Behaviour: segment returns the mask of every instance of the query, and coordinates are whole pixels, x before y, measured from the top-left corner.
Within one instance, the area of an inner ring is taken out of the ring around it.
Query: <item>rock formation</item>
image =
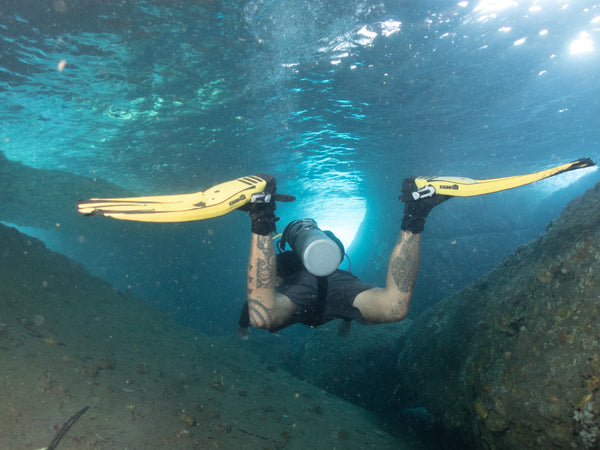
[[[448,432],[459,435],[476,448],[599,448],[600,435],[600,185],[596,185],[581,197],[571,202],[556,221],[552,222],[538,239],[520,248],[489,274],[458,294],[441,302],[417,318],[410,327],[399,355],[396,368],[405,401],[416,400],[436,417]]]

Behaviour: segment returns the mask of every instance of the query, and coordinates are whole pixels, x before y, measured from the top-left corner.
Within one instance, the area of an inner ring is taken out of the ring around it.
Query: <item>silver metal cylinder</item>
[[[311,219],[304,219],[291,224],[287,232],[287,242],[294,251],[303,262],[305,268],[312,274],[316,276],[328,276],[336,270],[342,261],[343,255],[339,245],[337,244],[318,228],[316,222]]]

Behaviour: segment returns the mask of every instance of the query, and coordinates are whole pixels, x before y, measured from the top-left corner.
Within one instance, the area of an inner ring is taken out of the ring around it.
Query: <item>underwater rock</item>
[[[303,379],[327,391],[361,406],[381,413],[398,406],[393,402],[397,376],[395,368],[395,357],[398,353],[404,340],[404,331],[407,327],[407,322],[370,326],[353,325],[348,337],[342,337],[335,331],[339,323],[335,321],[311,333],[301,351],[298,377]]]
[[[441,302],[414,320],[399,355],[396,368],[405,402],[417,400],[435,416],[449,434],[459,435],[473,448],[597,448],[600,444],[600,362],[600,216],[600,183],[568,204],[561,216],[550,224],[543,235],[519,249],[489,274],[459,293]]]

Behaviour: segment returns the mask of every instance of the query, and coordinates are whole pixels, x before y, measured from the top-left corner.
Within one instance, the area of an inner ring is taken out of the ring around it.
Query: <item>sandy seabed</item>
[[[54,446],[59,449],[242,448],[278,449],[313,448],[415,448],[390,435],[379,427],[375,415],[295,378],[247,348],[234,336],[213,338],[180,326],[141,300],[117,290],[102,280],[92,277],[78,264],[45,248],[44,244],[0,224],[0,449],[46,449],[75,414],[87,408]]]

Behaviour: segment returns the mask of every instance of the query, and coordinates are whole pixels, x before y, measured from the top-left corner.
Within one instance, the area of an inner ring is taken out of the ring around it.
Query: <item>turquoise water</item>
[[[585,156],[600,160],[600,6],[592,1],[387,2],[383,1],[130,1],[108,2],[55,0],[4,1],[0,9],[0,149],[8,159],[41,169],[55,169],[110,181],[141,195],[198,191],[224,180],[257,172],[274,173],[282,192],[295,194],[299,201],[277,209],[284,223],[297,217],[314,216],[323,228],[332,228],[351,250],[354,270],[370,283],[381,283],[389,250],[396,237],[402,209],[396,199],[402,178],[413,174],[494,177],[535,171]],[[66,253],[72,252],[94,272],[172,311],[182,321],[216,333],[229,333],[244,294],[244,267],[247,251],[246,219],[235,216],[212,227],[206,224],[160,228],[155,242],[141,258],[128,237],[113,237],[122,253],[117,261],[100,247],[92,253],[70,248],[68,237],[54,237],[51,243]],[[564,204],[598,179],[597,172],[580,172],[516,191],[444,206],[428,225],[414,310],[415,314],[492,267],[517,246],[539,233]],[[455,268],[450,273],[440,270],[436,263]]]

